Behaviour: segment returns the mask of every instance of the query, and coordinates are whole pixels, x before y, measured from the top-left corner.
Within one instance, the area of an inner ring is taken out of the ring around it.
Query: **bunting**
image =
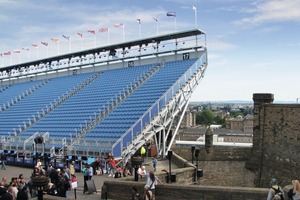
[[[92,33],[90,34],[95,34],[95,30],[87,30],[87,32]]]
[[[99,32],[108,32],[109,30],[109,28],[107,27],[103,28],[101,28],[100,27]]]
[[[70,40],[70,36],[67,36],[63,35],[61,36],[68,40]]]
[[[48,46],[48,43],[43,41],[40,43],[44,45],[44,46]]]
[[[83,36],[83,34],[78,32],[77,34],[82,38]]]
[[[115,24],[114,27],[117,28],[123,28],[125,26],[121,23],[117,23],[119,24]]]
[[[59,43],[59,39],[57,38],[52,38],[51,40],[56,43]]]
[[[166,12],[168,13],[165,15],[170,16],[176,17],[176,12]]]

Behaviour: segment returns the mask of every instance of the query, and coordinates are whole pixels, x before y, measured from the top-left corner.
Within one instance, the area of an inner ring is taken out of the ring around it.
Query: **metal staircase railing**
[[[73,150],[73,146],[76,144],[79,144],[80,139],[82,138],[88,133],[103,119],[110,113],[122,102],[129,96],[147,80],[155,74],[158,70],[162,68],[164,64],[162,62],[158,65],[146,75],[141,77],[141,78],[134,83],[129,86],[126,86],[127,90],[126,90],[118,96],[117,96],[115,100],[112,100],[112,103],[107,107],[105,107],[104,111],[100,112],[98,116],[97,114],[93,120],[91,116],[90,115],[91,121],[90,123],[86,123],[85,127],[79,132],[76,133],[76,138],[72,138],[71,143],[69,146],[69,150]]]

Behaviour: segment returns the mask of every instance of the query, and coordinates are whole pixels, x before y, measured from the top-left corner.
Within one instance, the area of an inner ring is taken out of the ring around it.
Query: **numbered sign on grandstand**
[[[77,73],[77,69],[74,69],[73,71],[73,75],[76,75]]]
[[[190,59],[190,54],[188,53],[184,53],[183,56],[183,60],[187,60]]]
[[[128,63],[128,67],[133,67],[134,65],[134,61],[129,61]]]

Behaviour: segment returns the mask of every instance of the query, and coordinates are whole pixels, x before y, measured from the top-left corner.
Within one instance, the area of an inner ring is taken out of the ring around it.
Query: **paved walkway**
[[[83,194],[83,177],[81,173],[77,171],[76,175],[78,182],[78,187],[76,191],[76,195],[77,199],[101,200],[101,188],[103,184],[104,181],[113,179],[111,178],[113,177],[108,177],[108,175],[106,174],[97,176],[93,176],[93,178],[97,192],[98,193],[86,194],[88,193]],[[30,180],[31,172],[32,174],[32,169],[28,168],[23,168],[11,166],[7,166],[5,170],[0,170],[0,178],[2,179],[5,175],[8,179],[9,182],[12,177],[17,177],[18,175],[22,173],[23,174],[26,181]],[[159,172],[163,169],[164,169],[168,170],[169,164],[169,160],[158,160],[157,167],[157,172]],[[146,158],[145,161],[146,172],[147,171],[153,170],[152,165],[152,159],[150,158]],[[75,195],[73,190],[69,192],[69,198],[66,198],[71,200],[75,199]],[[53,197],[46,195],[45,194],[44,199],[58,199],[57,197],[53,196]],[[177,168],[173,163],[172,165],[172,169],[173,169]],[[132,179],[134,182],[134,178],[132,175]],[[33,200],[38,198],[32,198]]]

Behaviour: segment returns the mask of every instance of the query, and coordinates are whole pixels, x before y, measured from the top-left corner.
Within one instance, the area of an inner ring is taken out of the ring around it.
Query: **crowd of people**
[[[34,197],[38,195],[38,191],[34,187],[32,179],[35,177],[47,177],[49,180],[47,186],[43,192],[53,196],[68,197],[70,190],[72,187],[72,183],[77,182],[75,171],[75,162],[71,160],[66,163],[63,168],[54,168],[50,162],[48,162],[43,165],[40,159],[37,159],[29,180],[25,180],[23,174],[21,174],[17,177],[11,178],[10,182],[7,181],[7,177],[3,177],[0,186],[0,200],[4,200],[8,199],[17,200],[21,199],[25,200],[29,197]],[[83,193],[88,192],[87,181],[92,180],[93,175],[106,175],[107,177],[118,178],[130,176],[133,176],[135,172],[130,159],[123,165],[117,160],[115,160],[112,154],[108,154],[107,157],[102,156],[98,158],[93,162],[89,164],[84,164],[81,169],[84,181],[84,186]],[[157,159],[153,159],[153,170],[147,173],[144,165],[140,166],[136,172],[141,178],[145,179],[145,191],[140,196],[146,199],[153,199],[155,192],[154,192],[156,184],[161,182],[154,174],[154,170],[156,170]],[[6,170],[6,156],[4,152],[1,156],[2,170]],[[137,195],[138,193],[134,185],[133,189]]]

